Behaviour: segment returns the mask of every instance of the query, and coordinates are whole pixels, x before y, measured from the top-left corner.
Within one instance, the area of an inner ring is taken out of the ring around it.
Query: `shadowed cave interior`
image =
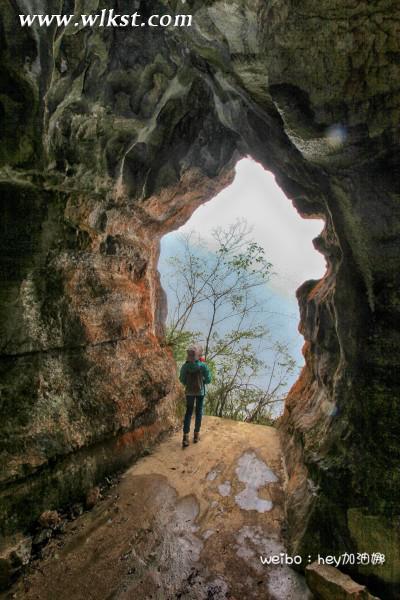
[[[42,513],[77,501],[97,482],[126,465],[176,425],[177,382],[165,375],[176,368],[162,341],[165,303],[157,272],[160,237],[183,224],[200,204],[210,199],[232,181],[234,164],[247,154],[268,169],[302,216],[323,218],[326,226],[316,242],[329,267],[322,280],[305,282],[298,291],[306,365],[286,401],[280,432],[288,477],[286,495],[288,550],[301,555],[379,550],[387,556],[384,566],[351,567],[350,574],[393,599],[399,589],[399,372],[398,368],[399,280],[399,152],[398,106],[399,92],[398,5],[389,1],[378,8],[368,3],[319,2],[286,0],[234,3],[190,2],[196,25],[190,30],[147,31],[34,28],[16,30],[15,19],[24,2],[2,2],[1,47],[0,258],[1,262],[0,329],[1,416],[0,529],[3,547],[29,532]],[[176,2],[164,0],[158,4],[174,11]],[[332,419],[326,405],[335,407],[339,416]],[[94,1],[94,11],[107,3]]]

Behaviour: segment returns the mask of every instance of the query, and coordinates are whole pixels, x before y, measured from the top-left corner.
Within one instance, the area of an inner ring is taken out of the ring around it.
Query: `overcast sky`
[[[198,208],[190,219],[179,231],[181,232],[195,230],[207,239],[213,226],[225,226],[233,223],[236,219],[244,217],[253,229],[253,238],[264,247],[268,259],[273,265],[273,269],[278,275],[271,280],[271,287],[277,292],[286,296],[293,297],[297,288],[306,280],[319,278],[325,273],[325,261],[322,255],[313,248],[312,241],[323,229],[323,221],[302,219],[278,186],[273,175],[251,159],[243,159],[237,164],[235,181],[211,201]]]

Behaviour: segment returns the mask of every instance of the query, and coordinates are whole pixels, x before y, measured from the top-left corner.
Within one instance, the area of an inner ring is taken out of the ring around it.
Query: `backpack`
[[[195,396],[202,395],[204,390],[203,389],[203,374],[202,370],[200,366],[195,370],[189,371],[188,369],[185,376],[185,387],[186,395],[191,395]]]

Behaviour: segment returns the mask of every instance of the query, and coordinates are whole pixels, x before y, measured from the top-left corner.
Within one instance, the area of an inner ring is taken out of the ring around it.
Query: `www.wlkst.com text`
[[[193,16],[188,14],[178,14],[174,15],[168,14],[154,14],[144,19],[140,13],[136,12],[132,14],[117,14],[114,9],[104,9],[97,14],[82,14],[78,16],[71,14],[67,15],[57,14],[35,14],[19,15],[20,23],[21,27],[52,27],[50,26],[65,27],[71,26],[80,27],[150,27],[156,28],[159,27],[163,28],[170,27],[192,27]]]

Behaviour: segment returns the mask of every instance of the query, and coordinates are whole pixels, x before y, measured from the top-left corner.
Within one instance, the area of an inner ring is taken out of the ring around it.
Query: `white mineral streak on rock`
[[[272,597],[276,600],[298,599],[307,600],[311,600],[312,595],[307,586],[304,577],[296,572],[285,564],[271,564],[267,566],[263,565],[260,560],[260,556],[267,558],[278,556],[286,555],[285,547],[280,539],[269,538],[265,537],[265,533],[260,527],[250,526],[243,526],[237,534],[236,537],[237,548],[236,553],[254,571],[261,580],[265,578],[265,582],[260,590],[266,591],[265,597]]]
[[[204,532],[202,535],[203,539],[206,540],[210,537],[215,533],[215,531],[211,529],[209,529],[205,531]]]
[[[231,484],[229,481],[225,481],[224,483],[219,485],[218,488],[218,490],[221,496],[227,497],[228,496],[231,494]]]
[[[214,481],[218,474],[219,473],[215,470],[211,470],[207,475],[206,479],[208,480],[206,481]]]
[[[265,512],[272,509],[272,502],[258,497],[258,490],[268,484],[279,481],[277,477],[270,468],[251,451],[248,451],[239,458],[236,473],[239,480],[246,485],[245,489],[235,496],[236,503],[244,510],[256,510],[259,512]]]

